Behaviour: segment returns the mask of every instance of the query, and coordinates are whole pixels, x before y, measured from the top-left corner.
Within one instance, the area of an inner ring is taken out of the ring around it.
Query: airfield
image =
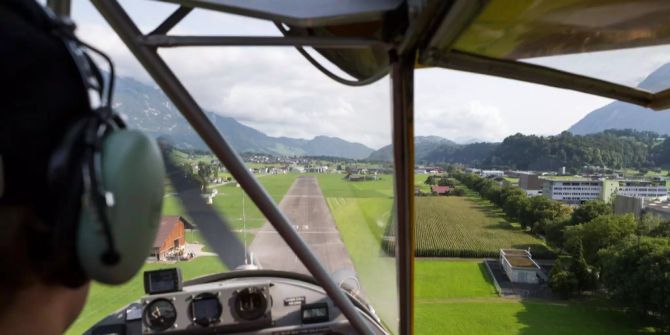
[[[514,299],[499,297],[491,280],[482,267],[481,258],[431,257],[416,259],[415,296],[416,334],[512,334],[535,335],[568,334],[628,334],[645,332],[639,323],[605,301]],[[293,221],[297,229],[308,241],[331,270],[352,265],[366,296],[383,320],[393,320],[397,315],[395,290],[396,284],[395,260],[382,251],[380,247],[386,226],[390,223],[393,200],[392,176],[384,175],[377,181],[347,182],[341,174],[289,174],[262,176],[258,178],[272,197]],[[486,251],[497,243],[528,243],[526,236],[489,203],[472,192],[463,197],[440,197],[441,205],[426,203],[417,223],[434,242],[416,241],[451,253],[469,249]],[[142,273],[120,288],[93,283],[88,301],[83,312],[66,334],[80,334],[98,320],[142,296]],[[264,267],[305,271],[282,241],[280,247],[263,248],[258,245],[279,244],[278,237],[255,207],[247,200],[245,211],[249,230],[248,241]],[[234,184],[216,186],[219,192],[212,205],[228,218],[237,232],[242,228],[242,190]],[[143,270],[179,266],[187,279],[226,270],[216,257],[205,256],[174,264],[147,264]],[[164,206],[164,215],[181,215],[181,209],[175,198],[167,197]],[[191,243],[202,242],[196,231],[186,236]],[[267,248],[282,256],[263,256]],[[331,260],[323,253],[338,255]],[[439,236],[459,236],[448,240]]]

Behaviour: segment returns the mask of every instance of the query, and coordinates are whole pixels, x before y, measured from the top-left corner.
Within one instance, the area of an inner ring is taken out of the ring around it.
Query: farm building
[[[546,278],[540,266],[532,260],[530,252],[526,250],[512,249],[500,249],[500,263],[511,282],[522,283],[536,284],[540,282],[540,280]]]
[[[151,256],[156,258],[159,261],[178,255],[183,252],[185,244],[185,220],[179,216],[163,216],[161,219],[161,223],[153,245]]]
[[[431,192],[438,195],[441,195],[449,193],[450,189],[450,187],[448,186],[442,186],[435,185],[431,186]]]

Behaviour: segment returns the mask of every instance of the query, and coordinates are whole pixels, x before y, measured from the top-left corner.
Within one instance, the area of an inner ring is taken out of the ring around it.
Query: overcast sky
[[[162,54],[203,108],[234,118],[271,136],[288,136],[308,139],[318,135],[335,136],[377,148],[390,143],[390,90],[388,77],[366,87],[351,88],[334,82],[315,69],[292,48],[243,48],[239,47],[211,48],[185,48],[161,50]],[[607,104],[610,100],[585,94],[515,81],[441,69],[422,69],[415,72],[415,134],[420,135],[436,135],[458,141],[478,140],[497,141],[517,132],[544,135],[560,133],[595,109]],[[670,46],[585,55],[568,56],[528,60],[535,63],[552,66],[634,86],[655,69],[670,60]],[[75,0],[72,14],[79,27],[78,32],[82,39],[108,52],[115,61],[118,73],[155,86],[153,82],[88,1]],[[197,10],[172,31],[176,34],[280,35],[275,27],[268,22]],[[124,7],[146,33],[154,28],[177,7],[153,1],[123,1]]]

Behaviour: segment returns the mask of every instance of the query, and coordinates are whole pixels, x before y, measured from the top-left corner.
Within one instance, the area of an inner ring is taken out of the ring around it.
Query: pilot
[[[62,41],[49,33],[50,28],[39,5],[32,0],[1,0],[0,5],[0,116],[0,334],[62,334],[81,312],[88,294],[89,280],[72,283],[66,280],[69,270],[64,265],[70,257],[67,239],[55,239],[53,228],[57,201],[67,190],[53,190],[48,187],[47,171],[51,155],[69,127],[86,113],[88,100],[78,71]]]

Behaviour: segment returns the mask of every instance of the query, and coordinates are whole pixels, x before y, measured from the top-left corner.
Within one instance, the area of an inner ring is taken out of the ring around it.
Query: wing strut
[[[414,77],[415,51],[411,50],[399,55],[391,51],[391,84],[393,132],[393,148],[395,172],[396,216],[397,223],[396,240],[396,259],[397,263],[400,322],[399,326],[400,334],[413,334],[414,309],[414,301],[413,292],[415,235],[414,194],[414,125],[413,120],[414,108],[413,93]]]
[[[371,334],[371,331],[353,304],[333,280],[325,269],[300,236],[292,227],[288,219],[278,208],[272,199],[251,173],[247,169],[242,160],[226,140],[217,130],[194,99],[159,55],[155,49],[140,43],[142,33],[116,0],[91,0],[98,10],[160,87],[180,111],[194,129],[217,157],[228,169],[244,190],[269,221],[346,317],[357,332],[361,334]]]

